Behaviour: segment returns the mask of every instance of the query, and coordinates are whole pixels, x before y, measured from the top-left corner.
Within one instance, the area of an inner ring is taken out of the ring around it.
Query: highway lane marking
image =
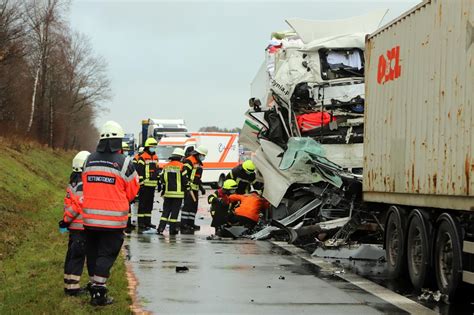
[[[429,315],[438,313],[424,306],[409,299],[382,286],[355,274],[350,272],[346,273],[334,273],[334,275],[350,283],[375,296],[411,314]],[[306,261],[315,265],[322,269],[320,270],[327,272],[337,270],[332,264],[320,258],[313,257],[308,253],[302,249],[290,244],[283,242],[270,241],[270,243],[275,245]]]

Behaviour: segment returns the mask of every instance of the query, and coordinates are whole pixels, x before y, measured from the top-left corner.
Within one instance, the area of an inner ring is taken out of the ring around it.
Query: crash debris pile
[[[314,244],[318,246],[336,247],[368,235],[375,241],[381,238],[381,227],[374,212],[367,209],[362,200],[362,156],[364,101],[364,58],[365,36],[377,29],[386,11],[346,20],[330,21],[311,21],[299,19],[287,20],[290,31],[272,33],[271,39],[265,51],[265,61],[251,86],[252,97],[249,101],[250,109],[246,114],[246,121],[241,134],[241,144],[255,152],[252,158],[265,185],[263,196],[273,205],[265,215],[265,223],[258,232],[251,236],[255,239],[273,238],[303,245]]]

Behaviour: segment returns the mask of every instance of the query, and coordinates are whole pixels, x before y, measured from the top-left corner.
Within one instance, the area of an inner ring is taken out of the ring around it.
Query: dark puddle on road
[[[350,294],[362,297],[366,304],[384,313],[397,314],[407,314],[404,311],[364,291],[358,287],[338,277],[337,272],[343,270],[348,270],[391,290],[444,315],[461,314],[474,314],[474,295],[472,291],[455,304],[447,304],[440,302],[429,302],[417,300],[420,294],[415,292],[409,281],[403,279],[399,280],[393,280],[387,279],[386,263],[382,260],[352,259],[322,257],[327,261],[333,264],[335,270],[330,272],[326,271],[322,272],[319,267],[300,258],[295,256],[290,252],[280,247],[267,243],[259,242],[260,245],[269,246],[270,254],[284,256],[295,263],[275,266],[255,266],[242,264],[226,266],[221,269],[246,271],[252,269],[272,269],[277,275],[279,270],[283,270],[300,275],[313,275],[328,282]],[[212,244],[222,244],[232,246],[240,246],[242,254],[258,254],[254,243],[247,240],[224,240],[208,240],[192,237],[180,238],[166,237],[154,235],[139,236],[138,240],[143,243],[158,242],[189,244],[206,241]],[[157,262],[146,259],[135,263],[145,268],[150,268],[158,263],[160,268],[175,268],[176,264],[188,265],[188,262],[167,260]],[[127,259],[131,260],[129,245],[125,245]],[[187,266],[196,270],[199,266]],[[195,303],[190,300],[182,303]],[[220,250],[214,254],[225,253]],[[249,246],[245,246],[248,241]]]
[[[438,302],[432,299],[427,301],[425,300],[419,300],[421,293],[415,290],[408,279],[388,279],[387,274],[387,268],[385,259],[378,259],[374,260],[364,259],[352,259],[321,257],[335,266],[335,267],[350,271],[376,283],[392,291],[404,296],[433,310],[443,315],[474,314],[474,292],[463,295],[459,300],[451,304],[447,304],[443,302]],[[344,249],[339,250],[340,257],[350,257],[352,251]],[[337,275],[329,275],[329,277],[336,278]]]
[[[272,246],[271,251],[272,254],[290,256],[287,258],[295,263],[291,264],[279,265],[283,268],[293,273],[300,275],[313,275],[318,278],[324,280],[354,297],[362,303],[360,304],[365,304],[386,314],[408,314],[408,313],[389,303],[367,292],[339,277],[336,274],[341,268],[335,265],[334,270],[328,271],[323,271],[318,266],[292,254],[284,249],[276,246]]]

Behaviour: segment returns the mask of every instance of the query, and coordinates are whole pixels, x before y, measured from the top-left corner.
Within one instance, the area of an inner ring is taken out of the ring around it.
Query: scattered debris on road
[[[184,273],[189,271],[189,268],[185,266],[176,266],[176,272],[179,273]]]

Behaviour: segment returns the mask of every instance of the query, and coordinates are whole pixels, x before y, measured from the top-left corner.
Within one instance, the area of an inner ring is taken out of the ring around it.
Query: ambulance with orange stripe
[[[239,150],[239,133],[203,132],[191,132],[189,133],[165,133],[158,143],[157,152],[160,167],[167,163],[168,159],[175,148],[181,148],[188,152],[192,151],[196,146],[203,145],[208,149],[208,153],[203,164],[203,173],[202,180],[204,184],[207,184],[214,188],[218,186],[222,186],[225,176],[231,169],[239,164],[240,151]]]

